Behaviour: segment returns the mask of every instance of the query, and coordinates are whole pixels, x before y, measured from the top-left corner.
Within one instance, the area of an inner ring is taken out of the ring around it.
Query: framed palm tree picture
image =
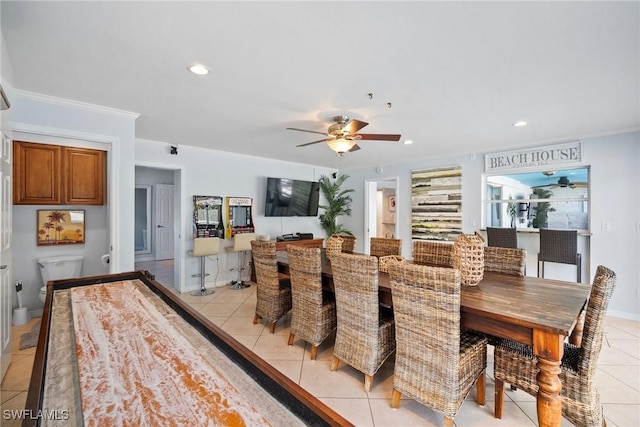
[[[37,210],[37,246],[45,246],[75,244],[85,244],[85,210]]]

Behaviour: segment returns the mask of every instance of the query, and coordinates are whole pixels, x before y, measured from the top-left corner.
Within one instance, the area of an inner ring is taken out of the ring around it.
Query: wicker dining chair
[[[315,360],[317,355],[318,347],[336,328],[336,305],[332,295],[326,292],[323,296],[321,269],[321,250],[317,248],[307,248],[288,244],[287,249],[291,284],[292,306],[292,317],[288,345],[292,345],[296,336],[311,344],[311,360]]]
[[[378,257],[382,256],[393,255],[401,255],[401,246],[402,242],[401,239],[389,238],[383,238],[371,237],[370,240],[370,255]]]
[[[333,255],[342,252],[343,238],[339,235],[335,234],[327,238],[326,245],[326,254],[327,258],[332,259]]]
[[[447,267],[452,268],[453,266],[453,244],[433,241],[415,240],[413,243],[412,257],[414,262],[419,264],[433,266]]]
[[[274,333],[277,321],[290,311],[292,307],[292,302],[289,278],[281,275],[278,271],[276,252],[276,241],[261,241],[253,240],[251,243],[257,286],[257,298],[255,314],[253,323],[257,324],[258,320],[262,318],[266,319],[270,325],[270,333]]]
[[[523,249],[515,249],[511,248],[486,246],[484,249],[484,267],[485,271],[489,271],[519,276],[525,276],[526,260],[527,252]]]
[[[337,235],[343,239],[342,246],[342,252],[345,253],[354,253],[357,239],[356,236],[344,234]]]
[[[517,248],[517,233],[516,228],[512,227],[486,227],[487,239],[487,246],[494,247],[513,248]]]
[[[562,386],[560,397],[562,404],[562,415],[577,426],[597,427],[606,426],[598,390],[595,382],[597,363],[602,344],[604,324],[607,307],[615,286],[616,276],[614,272],[603,266],[598,266],[592,286],[586,310],[583,339],[580,347],[564,342],[564,353],[561,363],[559,376]],[[504,394],[504,383],[507,382],[532,395],[537,396],[538,388],[536,377],[538,372],[537,365],[538,361],[530,346],[503,339],[494,349],[495,401],[495,418],[501,418]]]
[[[382,309],[379,305],[378,288],[378,259],[373,256],[349,254],[338,254],[331,260],[336,300],[337,328],[331,370],[337,371],[340,360],[365,374],[364,389],[368,392],[372,388],[375,374],[395,349],[395,340],[393,314],[390,310]]]
[[[581,282],[581,255],[578,251],[577,244],[577,230],[569,230],[539,229],[539,239],[540,249],[538,255],[538,277],[544,277],[544,266],[545,262],[560,263],[576,265],[577,271],[577,282]]]
[[[396,354],[391,403],[392,408],[398,408],[401,396],[405,395],[444,415],[444,426],[453,426],[454,418],[475,383],[477,391],[476,400],[479,405],[485,405],[485,375],[487,363],[487,338],[460,329],[460,304],[461,276],[459,270],[448,268],[396,263],[390,266],[391,291],[393,296],[396,337]]]

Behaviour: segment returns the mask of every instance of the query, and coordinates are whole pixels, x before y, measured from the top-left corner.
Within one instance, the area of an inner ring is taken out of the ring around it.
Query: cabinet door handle
[[[163,228],[165,227],[161,225],[157,225],[157,228]]]
[[[0,265],[0,270],[3,270],[7,268],[9,266],[5,265]]]

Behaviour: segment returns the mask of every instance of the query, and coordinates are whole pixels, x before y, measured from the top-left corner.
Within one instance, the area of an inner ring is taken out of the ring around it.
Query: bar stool
[[[487,246],[495,247],[512,248],[517,248],[517,235],[516,228],[510,227],[486,227],[487,237]]]
[[[238,233],[234,235],[234,244],[232,247],[228,247],[227,250],[231,252],[236,252],[238,255],[238,268],[237,266],[238,275],[237,280],[233,280],[229,285],[230,288],[237,290],[246,288],[250,286],[249,283],[242,281],[242,271],[246,268],[244,267],[245,261],[245,255],[247,251],[251,251],[251,241],[256,239],[256,233]]]
[[[539,229],[540,249],[538,256],[538,277],[544,277],[544,263],[549,262],[576,265],[577,269],[577,282],[581,283],[581,255],[577,250],[577,230],[567,230]]]
[[[205,272],[206,256],[219,255],[220,239],[217,237],[210,237],[208,238],[194,238],[194,247],[191,252],[193,256],[200,257],[200,274],[195,274],[191,277],[200,277],[200,290],[196,290],[189,293],[193,296],[204,296],[214,293],[214,289],[207,289],[205,286],[205,277],[209,275]]]

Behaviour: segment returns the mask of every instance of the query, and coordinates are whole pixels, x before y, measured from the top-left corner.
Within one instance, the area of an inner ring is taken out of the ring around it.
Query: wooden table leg
[[[539,331],[534,331],[533,343],[534,353],[538,358],[538,370],[537,381],[539,388],[537,396],[537,407],[538,423],[540,427],[561,427],[562,411],[561,401],[559,396],[562,389],[562,385],[558,376],[561,372],[560,367],[564,349],[563,344],[563,337],[554,334],[546,333]]]
[[[579,347],[581,344],[583,332],[586,313],[586,309],[583,309],[580,314],[577,321],[576,325],[569,338],[570,343]]]

